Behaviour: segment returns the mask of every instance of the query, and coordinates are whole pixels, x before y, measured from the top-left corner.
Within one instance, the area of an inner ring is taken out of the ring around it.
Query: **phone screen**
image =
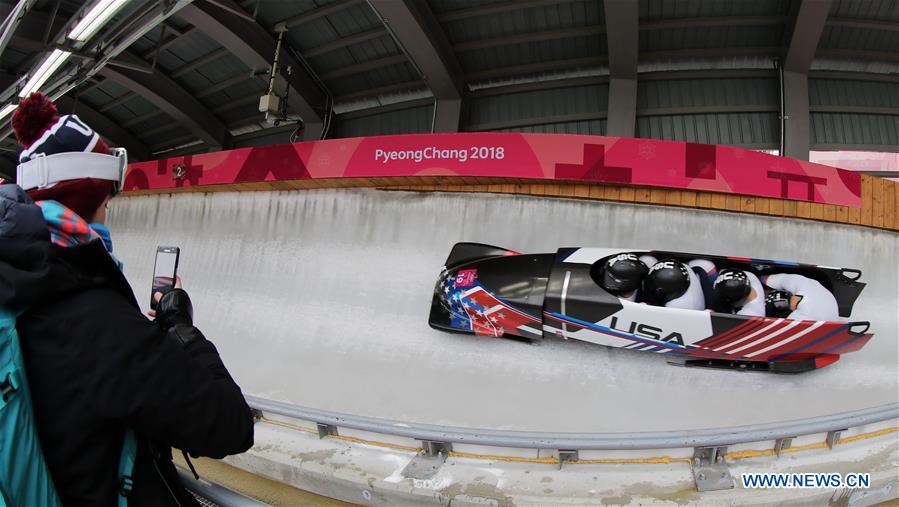
[[[174,286],[180,250],[178,247],[167,247],[161,246],[157,248],[151,294],[151,308],[155,308],[155,299],[153,295],[160,288]]]

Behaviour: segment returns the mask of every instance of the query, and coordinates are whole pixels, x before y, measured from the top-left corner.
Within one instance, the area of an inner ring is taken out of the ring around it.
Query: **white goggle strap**
[[[36,154],[30,161],[17,165],[17,183],[25,190],[39,189],[46,188],[59,182],[85,178],[96,178],[115,182],[116,192],[122,190],[127,169],[127,151],[122,148],[115,148],[112,155],[92,153],[72,152],[61,153],[52,155]]]

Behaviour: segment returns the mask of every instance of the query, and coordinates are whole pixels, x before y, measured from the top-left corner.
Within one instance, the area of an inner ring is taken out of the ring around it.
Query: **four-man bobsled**
[[[555,253],[523,254],[494,246],[472,243],[458,243],[453,247],[435,287],[428,324],[435,329],[487,336],[500,336],[535,340],[556,338],[577,340],[613,347],[668,354],[674,363],[693,366],[795,373],[816,369],[835,362],[842,354],[859,350],[870,340],[869,322],[812,321],[762,317],[749,317],[715,312],[661,307],[627,301],[606,292],[590,275],[591,266],[626,251],[621,249],[582,248],[561,248]],[[657,251],[627,251],[686,262],[696,258],[709,259],[719,270],[729,268],[750,271],[759,276],[776,273],[799,274],[817,280],[835,296],[841,317],[849,317],[856,299],[864,287],[860,270],[819,266],[790,262]]]

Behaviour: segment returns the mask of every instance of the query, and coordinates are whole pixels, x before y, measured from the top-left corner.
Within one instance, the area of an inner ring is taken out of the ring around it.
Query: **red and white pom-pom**
[[[11,123],[17,140],[26,149],[59,119],[58,111],[54,103],[45,95],[36,91],[23,100],[13,114]]]

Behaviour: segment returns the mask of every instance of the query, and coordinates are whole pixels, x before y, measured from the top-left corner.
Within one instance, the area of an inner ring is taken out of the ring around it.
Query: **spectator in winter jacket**
[[[177,288],[161,296],[153,322],[143,315],[113,253],[111,237],[103,223],[106,203],[117,187],[114,178],[84,178],[84,165],[71,167],[52,165],[37,187],[24,192],[16,185],[0,185],[0,305],[28,309],[16,320],[32,396],[39,438],[55,487],[65,505],[115,505],[121,490],[117,473],[126,428],[135,432],[138,445],[129,506],[197,505],[194,499],[181,485],[171,459],[172,446],[198,456],[219,458],[247,450],[253,443],[253,419],[238,385],[233,381],[213,345],[193,326],[191,303],[186,291]],[[54,106],[44,95],[34,94],[22,102],[11,119],[17,138],[24,147],[20,160],[23,164],[39,156],[71,152],[108,154],[110,150],[101,138],[73,115],[59,117]],[[29,181],[27,173],[18,182]]]

